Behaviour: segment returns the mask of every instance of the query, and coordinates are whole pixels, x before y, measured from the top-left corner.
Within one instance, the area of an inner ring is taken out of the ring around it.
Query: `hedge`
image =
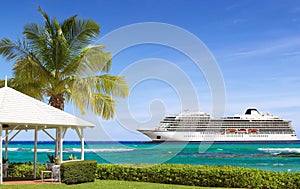
[[[61,177],[61,181],[62,183],[71,184],[75,184],[87,182],[94,182],[96,175],[95,175],[97,168],[97,161],[93,161],[91,160],[89,161],[72,161],[70,162],[62,163],[60,167]]]
[[[261,188],[266,189],[270,188],[295,189],[299,188],[300,184],[300,173],[277,172],[265,171],[255,169],[226,166],[200,166],[171,164],[153,165],[125,165],[103,164],[98,164],[98,167],[96,161],[78,161],[74,162],[62,163],[61,168],[62,182],[70,184],[93,181],[95,178],[105,180],[115,180],[136,181],[173,184],[197,186],[214,187],[248,188]],[[11,164],[10,166],[9,177],[15,177],[28,178],[33,177],[33,164]],[[46,169],[46,165],[37,165],[37,178],[40,178],[41,171]]]
[[[265,171],[255,169],[226,166],[200,166],[171,164],[153,165],[152,166],[148,165],[123,165],[99,164],[97,171],[97,179],[108,180],[113,180],[136,181],[159,183],[196,186],[213,187],[222,187],[245,188],[261,188],[265,189],[272,188],[295,189],[299,188],[300,184],[300,173],[289,173],[285,172],[281,173],[277,172]]]
[[[28,178],[33,178],[34,176],[34,165],[31,163],[10,163],[9,166],[8,177]],[[46,165],[37,164],[36,178],[41,178],[41,171],[45,170],[47,169]]]

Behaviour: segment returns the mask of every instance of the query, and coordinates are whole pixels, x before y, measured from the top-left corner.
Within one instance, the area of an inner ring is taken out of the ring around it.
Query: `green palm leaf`
[[[25,39],[14,42],[7,38],[0,39],[0,54],[9,61],[14,61],[14,65],[13,70],[14,78],[9,79],[9,86],[13,87],[22,92],[41,100],[48,99],[49,103],[55,107],[63,109],[65,102],[72,101],[79,107],[83,114],[86,110],[91,110],[96,114],[108,119],[113,117],[116,104],[115,97],[125,98],[128,94],[128,87],[125,78],[121,76],[115,76],[108,74],[111,68],[111,54],[104,51],[104,47],[100,45],[94,46],[90,45],[100,33],[100,28],[97,23],[89,19],[78,19],[76,14],[60,23],[55,18],[51,20],[47,14],[39,7],[38,10],[41,14],[44,20],[44,24],[30,23],[25,25],[23,33]],[[0,80],[0,86],[4,86],[4,81]]]

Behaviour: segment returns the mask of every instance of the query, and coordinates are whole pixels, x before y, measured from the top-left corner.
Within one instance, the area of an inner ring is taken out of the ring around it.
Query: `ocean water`
[[[85,159],[90,160],[96,160],[100,163],[137,164],[158,164],[162,163],[181,164],[206,165],[227,165],[254,168],[273,171],[284,172],[300,172],[300,142],[290,143],[173,143],[127,142],[86,142],[85,147]],[[8,147],[8,158],[10,162],[33,162],[33,141],[24,142],[12,141]],[[38,142],[38,163],[45,163],[49,161],[47,155],[54,155],[55,144],[52,142]],[[80,142],[71,142],[66,141],[64,144],[64,160],[68,159],[70,155],[75,156],[80,160]]]

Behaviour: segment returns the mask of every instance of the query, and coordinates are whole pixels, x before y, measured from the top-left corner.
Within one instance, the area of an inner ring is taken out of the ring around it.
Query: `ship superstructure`
[[[268,113],[264,115],[254,108],[248,108],[243,115],[235,115],[231,117],[214,118],[203,112],[193,112],[191,113],[185,112],[178,115],[171,115],[167,116],[160,122],[159,126],[152,130],[138,130],[149,137],[153,141],[227,141],[290,141],[297,140],[296,134],[291,124],[291,121],[287,121]]]

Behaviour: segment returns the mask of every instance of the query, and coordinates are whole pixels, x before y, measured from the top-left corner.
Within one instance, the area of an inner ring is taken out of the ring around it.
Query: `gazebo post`
[[[85,129],[81,128],[81,138],[80,136],[81,144],[81,160],[84,160],[84,130]]]
[[[37,143],[38,129],[39,128],[35,127],[34,134],[34,179],[36,179],[36,175],[37,161]]]
[[[0,130],[1,136],[0,140],[1,138],[0,145],[0,157],[1,155],[0,162],[0,175],[1,173],[0,179],[0,183],[2,186],[3,182],[3,168],[2,153],[2,140],[3,142],[2,133],[2,124],[0,124]]]
[[[8,142],[9,144],[8,137],[8,130],[6,130],[5,144],[5,159],[8,159]]]
[[[54,129],[56,130],[56,135],[55,146],[56,144],[55,149],[55,157],[58,157],[59,145],[59,141],[58,128]]]
[[[60,155],[60,163],[62,163],[63,159],[63,144],[62,131],[62,127],[59,127],[59,141]]]

